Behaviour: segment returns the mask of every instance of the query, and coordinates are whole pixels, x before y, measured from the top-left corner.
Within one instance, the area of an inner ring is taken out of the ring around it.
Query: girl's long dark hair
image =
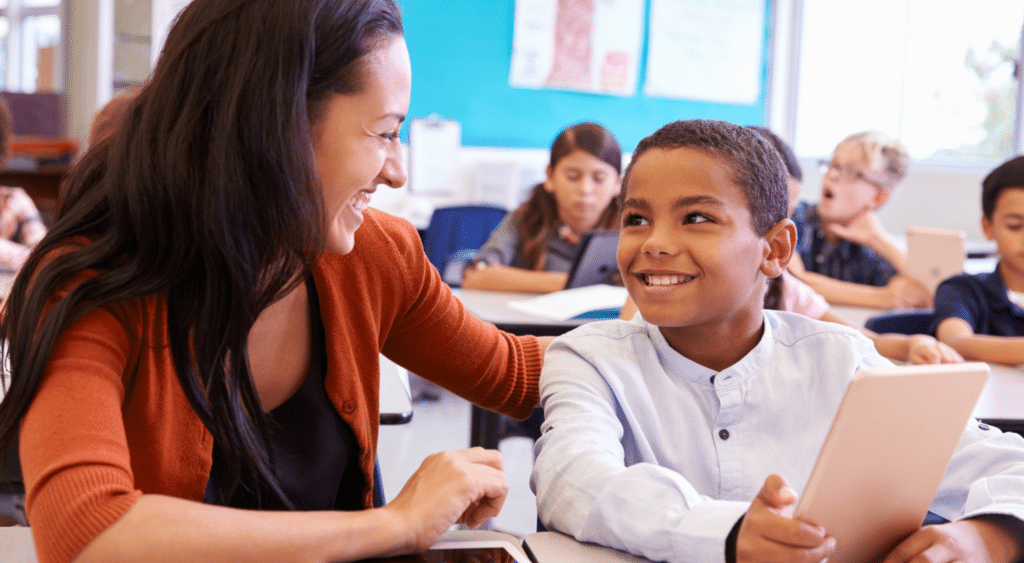
[[[132,301],[154,295],[166,298],[169,342],[178,379],[196,413],[211,432],[225,499],[240,485],[256,493],[270,491],[287,505],[275,478],[267,444],[267,425],[249,370],[246,341],[259,313],[302,281],[324,243],[326,224],[310,130],[332,95],[360,92],[363,56],[403,32],[400,10],[394,0],[193,0],[173,24],[153,76],[124,111],[119,130],[91,145],[65,181],[56,223],[17,276],[0,325],[11,369],[10,388],[0,406],[0,449],[9,445],[41,382],[46,362],[60,333],[89,310]],[[53,304],[47,302],[86,269],[93,272]]]
[[[560,222],[555,196],[544,189],[544,184],[539,184],[532,189],[530,197],[513,212],[519,226],[518,233],[521,244],[521,263],[529,265],[530,269],[543,270],[548,245],[557,235]],[[563,130],[555,140],[551,148],[549,171],[553,173],[558,161],[577,150],[582,150],[612,166],[621,175],[622,154],[620,146],[612,133],[601,125],[594,123],[581,123]],[[619,197],[612,200],[599,219],[596,227],[600,229],[618,229],[620,210]]]

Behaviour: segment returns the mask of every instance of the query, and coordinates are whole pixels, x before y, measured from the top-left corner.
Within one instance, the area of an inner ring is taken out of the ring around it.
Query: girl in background
[[[597,123],[580,123],[561,132],[552,145],[549,165],[546,169],[546,180],[534,187],[528,200],[504,219],[473,258],[470,266],[464,271],[462,288],[547,293],[563,289],[584,232],[597,229],[618,229],[619,203],[616,197],[620,188],[622,155],[620,146],[612,133]]]

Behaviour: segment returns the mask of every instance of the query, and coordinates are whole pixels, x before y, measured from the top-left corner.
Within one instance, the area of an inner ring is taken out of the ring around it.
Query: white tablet
[[[829,559],[830,563],[869,563],[882,560],[896,545],[920,527],[989,374],[989,366],[984,362],[947,365],[899,366],[859,370],[848,387],[795,511],[796,518],[823,526],[837,541],[837,552]]]
[[[929,291],[934,294],[936,288],[944,280],[963,271],[966,258],[964,247],[965,232],[960,231],[920,227],[909,227],[907,231],[907,271],[910,276],[924,284]]]

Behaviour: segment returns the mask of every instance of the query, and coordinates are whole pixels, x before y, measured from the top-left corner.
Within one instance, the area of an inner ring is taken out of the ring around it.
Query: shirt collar
[[[648,334],[658,354],[660,361],[668,373],[677,374],[690,381],[706,385],[713,385],[711,378],[734,376],[744,380],[758,372],[771,356],[774,338],[772,325],[767,316],[763,323],[764,330],[760,339],[753,349],[736,363],[719,372],[698,364],[679,353],[670,346],[658,326],[643,320],[647,327]]]

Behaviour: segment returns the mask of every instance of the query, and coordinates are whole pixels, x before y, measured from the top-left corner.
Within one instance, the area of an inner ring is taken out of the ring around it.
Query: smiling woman
[[[399,132],[409,105],[411,82],[411,70],[405,41],[397,36],[366,56],[363,89],[355,94],[335,97],[328,103],[320,120],[313,129],[313,143],[320,179],[323,184],[325,204],[328,216],[333,218],[328,231],[328,249],[344,254],[350,252],[354,244],[354,234],[362,222],[363,211],[369,206],[371,194],[382,184],[394,188],[404,185],[407,179],[399,136]]]
[[[406,180],[398,137],[410,98],[410,71],[399,9],[393,0],[193,0],[176,21],[151,79],[126,106],[116,126],[89,148],[70,175],[55,225],[30,256],[1,317],[0,334],[14,374],[0,410],[0,450],[19,432],[28,516],[41,562],[284,560],[346,561],[424,550],[456,522],[474,526],[498,513],[507,491],[498,452],[477,449],[442,453],[429,457],[389,505],[373,507],[380,354],[484,407],[523,419],[536,403],[543,344],[533,337],[514,337],[469,315],[430,265],[411,224],[367,208],[369,196],[379,185],[398,187]]]

